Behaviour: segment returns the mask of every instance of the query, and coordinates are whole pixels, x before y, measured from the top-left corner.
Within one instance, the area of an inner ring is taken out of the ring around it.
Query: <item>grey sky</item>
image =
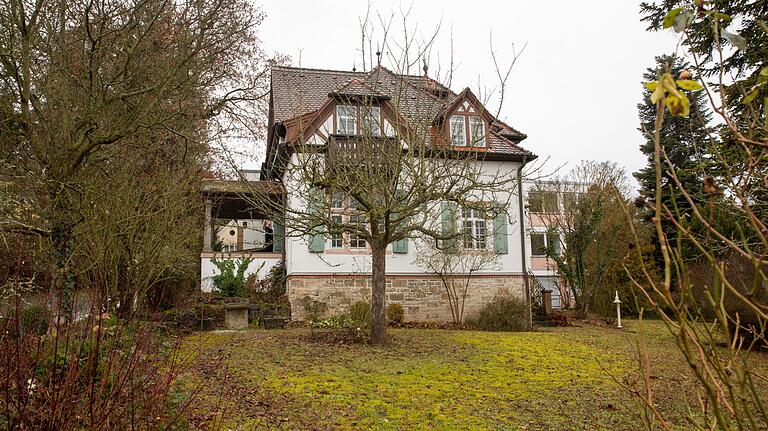
[[[549,156],[551,167],[565,163],[572,165],[583,159],[616,161],[631,173],[646,163],[638,147],[644,140],[637,130],[638,124],[636,106],[641,96],[641,74],[653,61],[654,56],[674,51],[677,40],[672,33],[647,33],[639,21],[638,2],[631,0],[609,0],[581,2],[563,0],[550,2],[538,1],[414,1],[410,18],[424,34],[430,33],[442,18],[440,37],[430,60],[435,64],[439,55],[442,67],[447,68],[450,35],[452,28],[456,70],[451,87],[456,92],[468,86],[474,90],[480,82],[487,86],[495,82],[495,73],[490,55],[489,34],[493,32],[494,44],[502,64],[511,60],[511,43],[519,49],[527,41],[527,46],[512,72],[506,99],[499,117],[530,136],[522,144],[543,158]],[[279,52],[292,56],[294,66],[307,67],[350,70],[354,62],[360,70],[360,36],[358,19],[365,14],[367,4],[363,1],[306,1],[283,0],[265,2],[262,7],[267,17],[259,32],[267,52]],[[372,2],[371,8],[386,14],[412,3],[380,0]]]

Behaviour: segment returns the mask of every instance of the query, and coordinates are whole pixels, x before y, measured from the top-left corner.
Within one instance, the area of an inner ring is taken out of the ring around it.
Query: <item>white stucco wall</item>
[[[329,251],[329,241],[326,241],[326,253],[310,253],[306,239],[288,236],[285,243],[286,267],[287,275],[329,274],[371,273],[371,257],[367,254],[339,254]],[[507,239],[508,253],[499,255],[499,260],[496,269],[491,269],[477,273],[522,274],[520,232],[521,226],[519,212],[517,185],[516,181],[509,184],[509,189],[495,196],[484,196],[483,200],[508,202]],[[386,263],[388,274],[422,274],[427,271],[414,262],[418,252],[417,239],[409,239],[408,254],[392,254],[390,245]],[[483,169],[489,177],[498,174],[516,176],[519,162],[483,162]],[[296,197],[297,193],[291,193],[291,190],[302,187],[290,178],[287,172],[283,179],[289,196],[289,205],[294,208],[306,208],[307,204]],[[440,223],[439,214],[434,214],[436,226]],[[295,153],[291,159],[292,164],[298,162]],[[488,230],[490,235],[492,229],[489,222]],[[434,206],[439,209],[439,202]],[[488,241],[492,240],[491,234]]]
[[[205,292],[211,292],[213,288],[213,284],[212,277],[219,273],[218,268],[212,263],[213,255],[220,259],[232,258],[238,259],[244,256],[248,256],[248,254],[238,253],[211,253],[210,256],[201,256],[201,290]],[[278,253],[259,253],[251,255],[251,261],[245,273],[246,277],[255,273],[259,279],[264,278],[274,266],[278,265],[283,257]]]

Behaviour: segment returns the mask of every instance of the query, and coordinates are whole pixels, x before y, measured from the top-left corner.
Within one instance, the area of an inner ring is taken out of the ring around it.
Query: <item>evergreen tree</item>
[[[708,133],[707,126],[713,116],[708,108],[705,92],[687,92],[691,105],[691,114],[686,117],[672,115],[665,109],[663,125],[660,131],[660,142],[662,150],[670,160],[677,177],[696,204],[704,200],[703,181],[705,177],[712,174],[708,156],[711,137]],[[653,134],[658,107],[650,101],[651,92],[645,88],[642,102],[638,104],[640,123],[640,130],[646,138],[646,142],[641,146],[641,150],[646,156],[649,164],[633,174],[641,186],[640,193],[654,203],[656,192],[656,173],[654,165],[654,147]],[[669,169],[664,169],[662,173],[662,204],[680,215],[679,220],[690,221],[691,206],[681,193]],[[656,60],[656,67],[647,69],[643,77],[645,82],[655,81],[668,68],[676,78],[681,72],[687,70],[689,66],[683,59],[673,56],[658,56]],[[672,240],[678,231],[669,223],[664,229],[668,239]],[[662,162],[664,168],[667,164]]]

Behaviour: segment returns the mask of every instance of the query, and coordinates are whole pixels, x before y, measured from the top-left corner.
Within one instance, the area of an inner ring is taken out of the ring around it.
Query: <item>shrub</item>
[[[370,326],[371,318],[371,308],[369,303],[365,301],[358,301],[350,306],[349,313],[350,318],[354,326],[364,329],[368,328]]]
[[[202,304],[197,307],[197,313],[196,320],[200,330],[205,330],[212,329],[223,326],[224,322],[224,315],[225,313],[224,306],[219,304]]]
[[[37,304],[32,304],[21,310],[19,317],[19,323],[23,334],[24,333],[33,333],[40,336],[45,335],[48,330],[49,322],[51,318],[51,313],[46,306]]]
[[[213,259],[210,261],[219,269],[219,274],[214,275],[212,278],[214,289],[226,297],[246,296],[246,281],[245,272],[253,259],[243,258],[238,260],[227,259],[223,260]]]
[[[49,335],[39,336],[32,330],[42,331],[43,326],[38,326],[48,311],[43,308],[18,306],[10,310],[10,317],[0,322],[0,377],[4,390],[0,392],[0,429],[112,430],[117,429],[175,429],[184,406],[168,397],[184,365],[176,341],[158,336],[155,326],[150,323],[127,323],[95,315],[59,327]],[[23,320],[29,331],[12,331],[14,327]]]
[[[387,319],[390,324],[401,325],[404,320],[404,310],[401,304],[397,303],[392,303],[387,306],[386,311]]]
[[[516,297],[497,297],[482,308],[474,318],[467,321],[470,325],[482,330],[491,331],[524,331],[530,329],[528,318],[528,307],[524,300]]]

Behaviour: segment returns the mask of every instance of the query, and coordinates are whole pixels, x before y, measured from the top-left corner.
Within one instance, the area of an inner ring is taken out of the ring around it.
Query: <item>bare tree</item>
[[[468,150],[457,148],[443,138],[442,128],[447,126],[444,109],[449,96],[459,99],[472,98],[475,106],[484,106],[469,90],[457,96],[434,79],[410,75],[410,71],[422,63],[434,42],[437,32],[419,40],[410,30],[407,11],[402,11],[404,25],[402,39],[394,40],[389,34],[390,22],[379,15],[384,33],[377,54],[378,62],[386,61],[393,70],[377,66],[364,78],[354,79],[331,95],[337,103],[349,106],[350,130],[328,136],[326,143],[315,140],[313,124],[326,119],[319,113],[313,118],[302,117],[301,106],[296,106],[297,115],[274,158],[275,177],[285,188],[285,200],[276,200],[262,190],[253,189],[243,197],[263,214],[280,214],[285,220],[285,236],[306,238],[311,251],[315,244],[323,244],[326,237],[338,236],[370,248],[372,263],[372,342],[383,343],[386,337],[385,297],[386,254],[388,246],[401,247],[404,241],[418,237],[435,239],[444,248],[461,236],[455,222],[459,209],[470,208],[503,217],[521,172],[507,169],[505,164],[487,160],[484,152],[473,150],[484,137],[480,134],[473,137]],[[479,113],[490,125],[491,130],[521,141],[525,136],[494,118],[486,109]],[[531,153],[520,150],[521,157],[535,158]],[[387,122],[382,124],[377,117],[379,110]],[[499,219],[497,225],[506,225],[506,220]]]
[[[624,269],[628,259],[635,257],[634,248],[646,250],[650,239],[647,234],[635,240],[624,218],[625,207],[632,207],[627,195],[629,187],[625,172],[614,163],[584,161],[565,176],[542,183],[529,192],[529,211],[535,211],[547,230],[546,255],[556,264],[557,272],[566,280],[567,288],[572,291],[577,308],[582,311],[610,315],[612,308],[612,294],[614,290],[631,291]]]
[[[111,171],[110,148],[118,146],[140,150],[136,142],[151,143],[154,150],[180,155],[180,159],[202,163],[205,154],[188,152],[190,144],[203,140],[215,129],[213,120],[263,96],[263,84],[258,85],[259,69],[252,68],[250,57],[258,54],[254,29],[263,17],[244,0],[215,0],[210,2],[149,0],[136,2],[120,0],[47,1],[11,0],[0,8],[0,88],[4,153],[13,161],[4,172],[20,182],[35,196],[5,214],[0,226],[3,230],[44,236],[52,246],[55,284],[64,316],[68,315],[78,269],[74,257],[79,225],[85,220],[81,209],[97,195],[87,195],[87,181],[94,173]],[[19,220],[26,204],[36,216]],[[174,139],[157,139],[161,134]]]
[[[452,319],[455,324],[460,324],[464,322],[465,303],[473,276],[479,272],[499,269],[499,255],[488,249],[483,250],[467,249],[461,243],[455,247],[443,248],[437,246],[434,241],[426,240],[417,247],[417,256],[414,262],[437,276],[442,284],[448,298]],[[460,241],[472,242],[478,240],[477,236],[465,232],[462,236]]]

